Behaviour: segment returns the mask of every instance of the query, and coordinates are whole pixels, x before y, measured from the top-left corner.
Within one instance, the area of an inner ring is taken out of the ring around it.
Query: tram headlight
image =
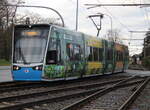
[[[41,65],[39,66],[37,66],[33,67],[33,70],[38,70],[42,71],[42,67],[44,66]]]
[[[14,65],[13,68],[14,71],[22,69],[21,68],[21,67]]]

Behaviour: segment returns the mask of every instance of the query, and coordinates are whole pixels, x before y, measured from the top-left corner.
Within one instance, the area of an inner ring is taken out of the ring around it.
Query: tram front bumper
[[[12,71],[13,79],[16,81],[41,81],[42,73],[42,71],[34,70],[31,68],[22,67],[20,70],[17,70],[13,71],[15,70]]]

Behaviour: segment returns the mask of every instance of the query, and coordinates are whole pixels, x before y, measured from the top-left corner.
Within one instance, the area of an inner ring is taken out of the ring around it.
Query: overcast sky
[[[117,29],[120,30],[120,37],[124,39],[127,38],[127,39],[131,37],[131,33],[128,31],[147,31],[150,26],[149,16],[150,8],[146,7],[147,8],[133,7],[100,7],[91,9],[87,9],[87,8],[88,7],[83,4],[104,3],[131,3],[150,3],[150,0],[79,0],[79,27],[78,31],[80,31],[91,35],[96,36],[97,31],[90,19],[87,18],[88,15],[99,13],[103,13],[108,15],[112,17],[113,23],[113,29]],[[23,0],[27,3],[24,4],[31,5],[36,5],[47,6],[55,9],[61,13],[64,19],[65,23],[67,27],[73,30],[75,29],[75,24],[76,0]],[[130,54],[132,55],[138,53],[140,53],[143,47],[142,48],[143,41],[131,41],[129,47],[129,41],[124,41],[124,44],[128,45],[130,50]],[[104,16],[102,20],[102,29],[99,37],[103,38],[107,31],[108,30],[109,30],[111,26],[110,22],[111,22],[109,17],[108,16]],[[53,17],[55,16],[52,12],[44,9],[32,9],[29,11],[37,13],[45,17],[47,16]],[[131,38],[138,39],[142,39],[145,37],[144,33],[133,33]],[[18,11],[20,11],[19,8]]]

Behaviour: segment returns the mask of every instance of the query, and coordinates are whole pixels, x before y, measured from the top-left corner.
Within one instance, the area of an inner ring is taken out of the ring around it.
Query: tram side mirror
[[[46,64],[49,64],[47,65],[52,64],[57,64],[57,51],[56,50],[52,50],[47,52],[46,60]]]

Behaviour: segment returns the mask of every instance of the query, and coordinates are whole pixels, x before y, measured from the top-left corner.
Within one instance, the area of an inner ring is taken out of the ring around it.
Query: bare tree
[[[57,23],[58,19],[54,18],[45,18],[39,15],[39,14],[28,12],[24,14],[16,14],[17,10],[17,7],[15,6],[12,7],[6,6],[1,5],[2,4],[6,4],[4,5],[11,4],[16,5],[21,3],[24,1],[22,0],[13,0],[13,2],[10,2],[10,0],[0,0],[0,54],[0,59],[3,59],[10,60],[11,56],[11,47],[12,31],[12,27],[13,17],[15,20],[17,25],[18,24],[25,24],[26,18],[29,17],[31,21],[32,24],[43,23],[48,23],[62,26],[58,21]]]
[[[120,32],[122,32],[118,29],[114,29],[112,30],[108,30],[105,36],[108,40],[119,43],[122,43],[122,40],[120,38]]]
[[[56,18],[45,18],[40,15],[37,13],[30,12],[26,11],[24,14],[20,13],[22,14],[17,14],[14,21],[15,21],[16,24],[26,24],[26,19],[29,18],[30,19],[30,23],[33,24],[38,24],[45,23],[57,25],[62,26],[58,21],[60,19]]]
[[[1,0],[0,3],[0,23],[1,29],[7,29],[10,24],[11,22],[12,24],[12,20],[15,15],[17,8],[16,6],[3,6],[9,4],[10,4],[10,0]],[[13,4],[16,5],[21,3],[23,1],[21,0],[13,0]]]
[[[15,7],[3,6],[9,4],[10,4],[10,0],[0,0],[0,59],[4,59],[9,60],[11,55],[11,40],[12,36],[11,38],[12,32],[12,20],[15,14],[17,7],[13,6]],[[14,5],[19,3],[23,0],[13,0],[13,3]]]
[[[8,18],[7,20],[8,16],[8,7],[2,6],[7,4],[7,1],[5,0],[1,0],[0,3],[1,4],[3,5],[0,5],[0,26],[2,30],[3,30],[3,29],[6,24],[7,21],[8,23]]]

